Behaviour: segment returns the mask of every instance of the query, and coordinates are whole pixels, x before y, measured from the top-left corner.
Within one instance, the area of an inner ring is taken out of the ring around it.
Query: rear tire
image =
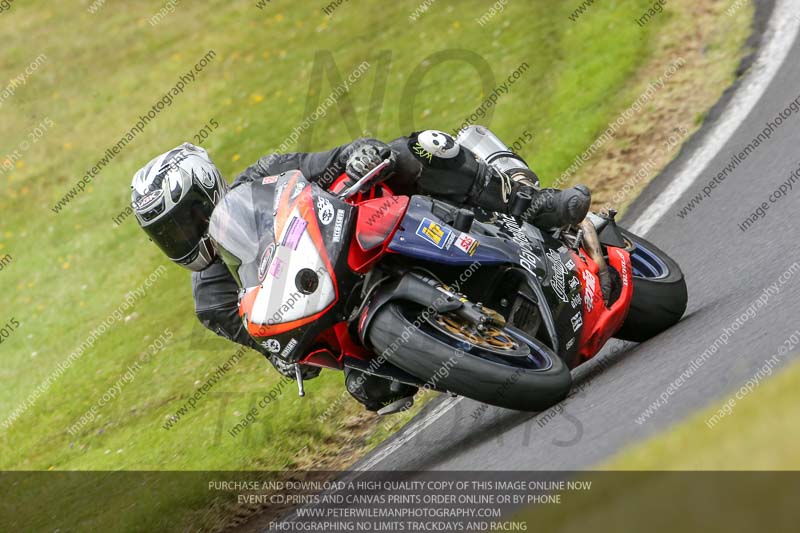
[[[476,346],[470,347],[452,336],[448,340],[428,323],[415,318],[421,309],[402,302],[390,302],[376,313],[367,336],[376,354],[381,354],[394,365],[436,388],[471,398],[484,403],[521,411],[543,411],[566,397],[571,387],[571,376],[568,368],[555,353],[535,339],[530,339],[519,331],[507,327],[504,331],[518,340],[523,348],[527,344],[531,354],[520,359],[496,357]],[[534,361],[546,362],[547,368],[538,368]],[[406,330],[412,332],[404,342],[400,338]]]
[[[633,295],[629,313],[622,327],[614,336],[619,339],[637,342],[642,342],[655,336],[679,322],[687,307],[688,294],[684,275],[676,262],[652,243],[619,227],[624,238],[634,245],[634,249],[631,253],[634,270],[633,281]]]

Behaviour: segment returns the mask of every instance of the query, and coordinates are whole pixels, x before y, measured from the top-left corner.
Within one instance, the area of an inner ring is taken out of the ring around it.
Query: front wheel
[[[477,334],[457,322],[454,317],[446,315],[426,316],[421,307],[405,302],[390,302],[378,311],[372,322],[368,335],[374,351],[396,366],[438,389],[461,395],[492,405],[522,411],[542,411],[564,399],[570,390],[571,380],[569,370],[560,358],[544,345],[513,328],[497,328]]]
[[[648,241],[619,227],[630,253],[633,272],[633,295],[629,313],[622,327],[613,337],[636,342],[641,342],[653,337],[680,321],[686,309],[688,296],[684,276],[677,263],[665,253]]]

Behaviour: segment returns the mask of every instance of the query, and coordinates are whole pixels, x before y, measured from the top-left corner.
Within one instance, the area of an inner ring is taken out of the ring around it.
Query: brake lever
[[[364,185],[385,169],[391,164],[391,160],[387,158],[382,161],[379,165],[365,175],[354,184],[338,195],[340,199],[344,200],[359,192]]]

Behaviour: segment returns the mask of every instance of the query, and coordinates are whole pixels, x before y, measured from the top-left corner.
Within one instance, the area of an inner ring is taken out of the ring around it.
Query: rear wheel
[[[421,306],[403,302],[390,302],[377,312],[370,327],[369,338],[374,350],[396,366],[440,390],[444,390],[490,404],[511,409],[526,411],[541,411],[559,402],[568,394],[571,384],[569,369],[548,347],[511,327],[489,328],[483,332],[476,332],[451,315],[437,315],[424,319]]]
[[[629,313],[622,327],[614,336],[619,339],[640,342],[651,338],[679,322],[686,309],[688,296],[684,275],[675,261],[650,242],[623,229],[619,229],[629,248],[633,273],[633,295]]]

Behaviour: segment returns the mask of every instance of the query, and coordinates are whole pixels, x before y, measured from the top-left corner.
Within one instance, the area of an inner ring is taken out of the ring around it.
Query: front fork
[[[451,290],[438,281],[414,272],[406,272],[399,279],[389,283],[376,291],[362,309],[358,317],[357,331],[361,342],[366,346],[368,341],[366,333],[373,318],[379,309],[392,300],[402,300],[418,304],[427,310],[431,314],[451,313],[480,330],[484,330],[492,325],[505,326],[505,319],[497,312],[470,301],[464,296]]]

